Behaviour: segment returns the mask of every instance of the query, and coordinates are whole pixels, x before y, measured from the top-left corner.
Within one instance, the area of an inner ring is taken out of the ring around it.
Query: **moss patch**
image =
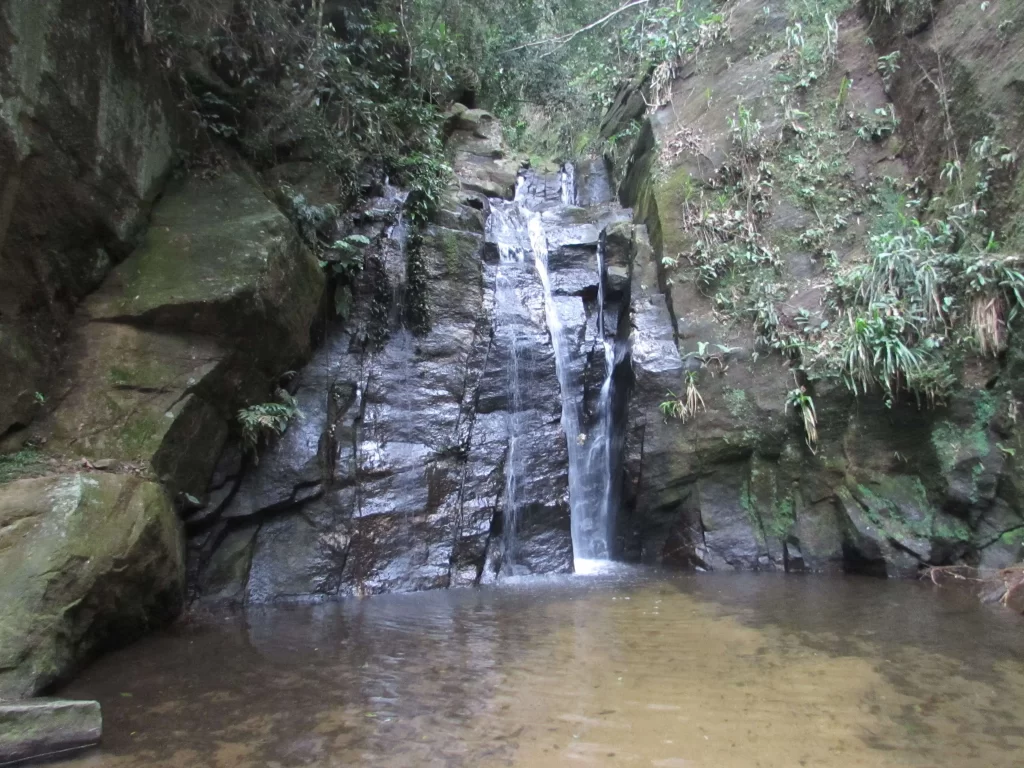
[[[36,475],[43,471],[45,467],[43,454],[31,449],[25,449],[17,452],[0,456],[0,485]]]

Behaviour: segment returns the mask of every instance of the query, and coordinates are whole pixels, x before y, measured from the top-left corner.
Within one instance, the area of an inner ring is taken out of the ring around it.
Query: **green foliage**
[[[247,451],[251,453],[257,462],[259,449],[273,438],[284,434],[290,422],[299,412],[298,405],[292,396],[283,389],[279,389],[276,394],[278,401],[254,405],[238,411],[237,420],[241,429],[243,443]]]
[[[788,6],[790,22],[785,31],[786,54],[785,65],[790,74],[784,75],[783,104],[787,103],[796,92],[805,91],[826,74],[835,63],[838,51],[838,17],[849,5],[848,0],[791,0]]]
[[[877,68],[882,77],[883,86],[887,93],[891,86],[892,79],[900,68],[899,63],[902,54],[898,49],[886,55],[880,56],[878,60]]]
[[[838,373],[853,391],[862,394],[879,386],[890,404],[904,389],[932,403],[948,396],[957,381],[954,371],[958,348],[969,347],[983,354],[997,354],[1005,348],[1008,323],[1024,305],[1024,267],[1019,256],[998,254],[971,236],[971,220],[954,216],[926,225],[902,212],[904,208],[914,206],[897,196],[891,215],[882,219],[885,228],[869,238],[870,260],[835,273],[831,299],[847,321],[833,325],[834,332],[819,351],[819,360]]]
[[[208,137],[235,144],[257,163],[271,165],[301,151],[340,176],[343,192],[354,196],[367,173],[392,173],[409,154],[431,151],[437,146],[441,112],[423,95],[422,85],[433,81],[435,59],[410,49],[396,14],[383,5],[378,10],[326,8],[324,0],[286,4],[275,0],[238,0],[229,4],[190,0],[149,0],[153,43],[197,122]]]
[[[815,453],[818,440],[817,423],[817,415],[813,398],[803,385],[790,391],[787,396],[786,403],[786,410],[793,409],[801,418],[807,446]]]
[[[318,251],[329,242],[329,234],[339,213],[338,207],[330,204],[319,206],[311,205],[302,194],[292,193],[290,189],[286,188],[281,202],[301,236],[308,246]]]
[[[407,209],[411,221],[416,225],[422,226],[432,220],[439,208],[452,179],[452,169],[444,159],[439,145],[433,154],[417,152],[399,162],[397,181],[407,187],[410,191],[407,203]]]
[[[477,67],[481,80],[481,96],[506,123],[509,141],[518,149],[567,158],[603,151],[606,147],[595,130],[621,83],[646,81],[651,106],[663,104],[679,64],[701,49],[712,45],[727,34],[726,21],[710,0],[654,0],[630,5],[622,0],[583,0],[520,2],[489,4],[483,15],[487,18],[482,37],[484,52]],[[529,105],[543,105],[543,116],[540,120]]]
[[[750,155],[757,154],[761,140],[762,126],[761,122],[753,117],[752,112],[740,101],[737,105],[736,115],[728,117],[728,122],[732,141],[743,153]]]
[[[893,105],[891,103],[883,107],[876,108],[871,115],[859,117],[860,121],[860,126],[857,131],[857,137],[866,142],[879,142],[894,134],[899,124],[899,119],[896,115]]]
[[[685,376],[685,394],[681,397],[670,390],[666,395],[668,399],[662,402],[659,407],[666,419],[671,418],[685,422],[695,417],[698,411],[707,410],[704,401],[696,386],[696,371],[689,371]]]

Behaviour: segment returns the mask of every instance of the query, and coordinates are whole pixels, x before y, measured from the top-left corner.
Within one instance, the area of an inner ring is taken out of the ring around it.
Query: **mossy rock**
[[[117,267],[100,290],[85,304],[86,315],[95,320],[123,322],[223,338],[270,368],[283,369],[302,362],[310,353],[310,329],[324,293],[325,279],[313,255],[307,250],[289,221],[264,194],[254,175],[240,165],[210,181],[192,176],[173,184],[155,208],[143,245]]]
[[[72,336],[71,352],[66,369],[66,391],[60,392],[53,412],[38,427],[48,437],[47,450],[69,456],[113,460],[152,469],[155,476],[165,482],[173,494],[187,493],[201,499],[228,432],[227,419],[237,386],[232,371],[239,362],[209,337],[165,333],[112,323],[90,323],[76,328]]]
[[[163,487],[132,476],[97,473],[59,476],[18,481],[0,488],[0,698],[34,695],[64,679],[95,652],[112,645],[124,643],[172,619],[183,607],[185,570],[181,529],[173,506]]]

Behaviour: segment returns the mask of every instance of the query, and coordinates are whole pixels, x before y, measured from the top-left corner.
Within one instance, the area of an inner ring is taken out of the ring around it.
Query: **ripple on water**
[[[583,578],[525,581],[506,587],[378,598],[311,607],[281,607],[187,625],[100,660],[62,695],[99,698],[105,709],[104,749],[74,761],[72,766],[228,768],[304,766],[653,766],[657,768],[874,768],[899,767],[1000,768],[1020,765],[1024,742],[1017,713],[1024,711],[1024,622],[920,585],[852,579],[671,575],[619,568]]]

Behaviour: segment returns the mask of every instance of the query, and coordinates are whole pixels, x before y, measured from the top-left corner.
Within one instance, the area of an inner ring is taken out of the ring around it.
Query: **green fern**
[[[276,392],[279,401],[254,405],[238,411],[237,419],[242,431],[242,438],[245,449],[258,459],[258,452],[261,446],[265,445],[268,441],[285,433],[291,420],[300,412],[294,397],[281,388]]]

